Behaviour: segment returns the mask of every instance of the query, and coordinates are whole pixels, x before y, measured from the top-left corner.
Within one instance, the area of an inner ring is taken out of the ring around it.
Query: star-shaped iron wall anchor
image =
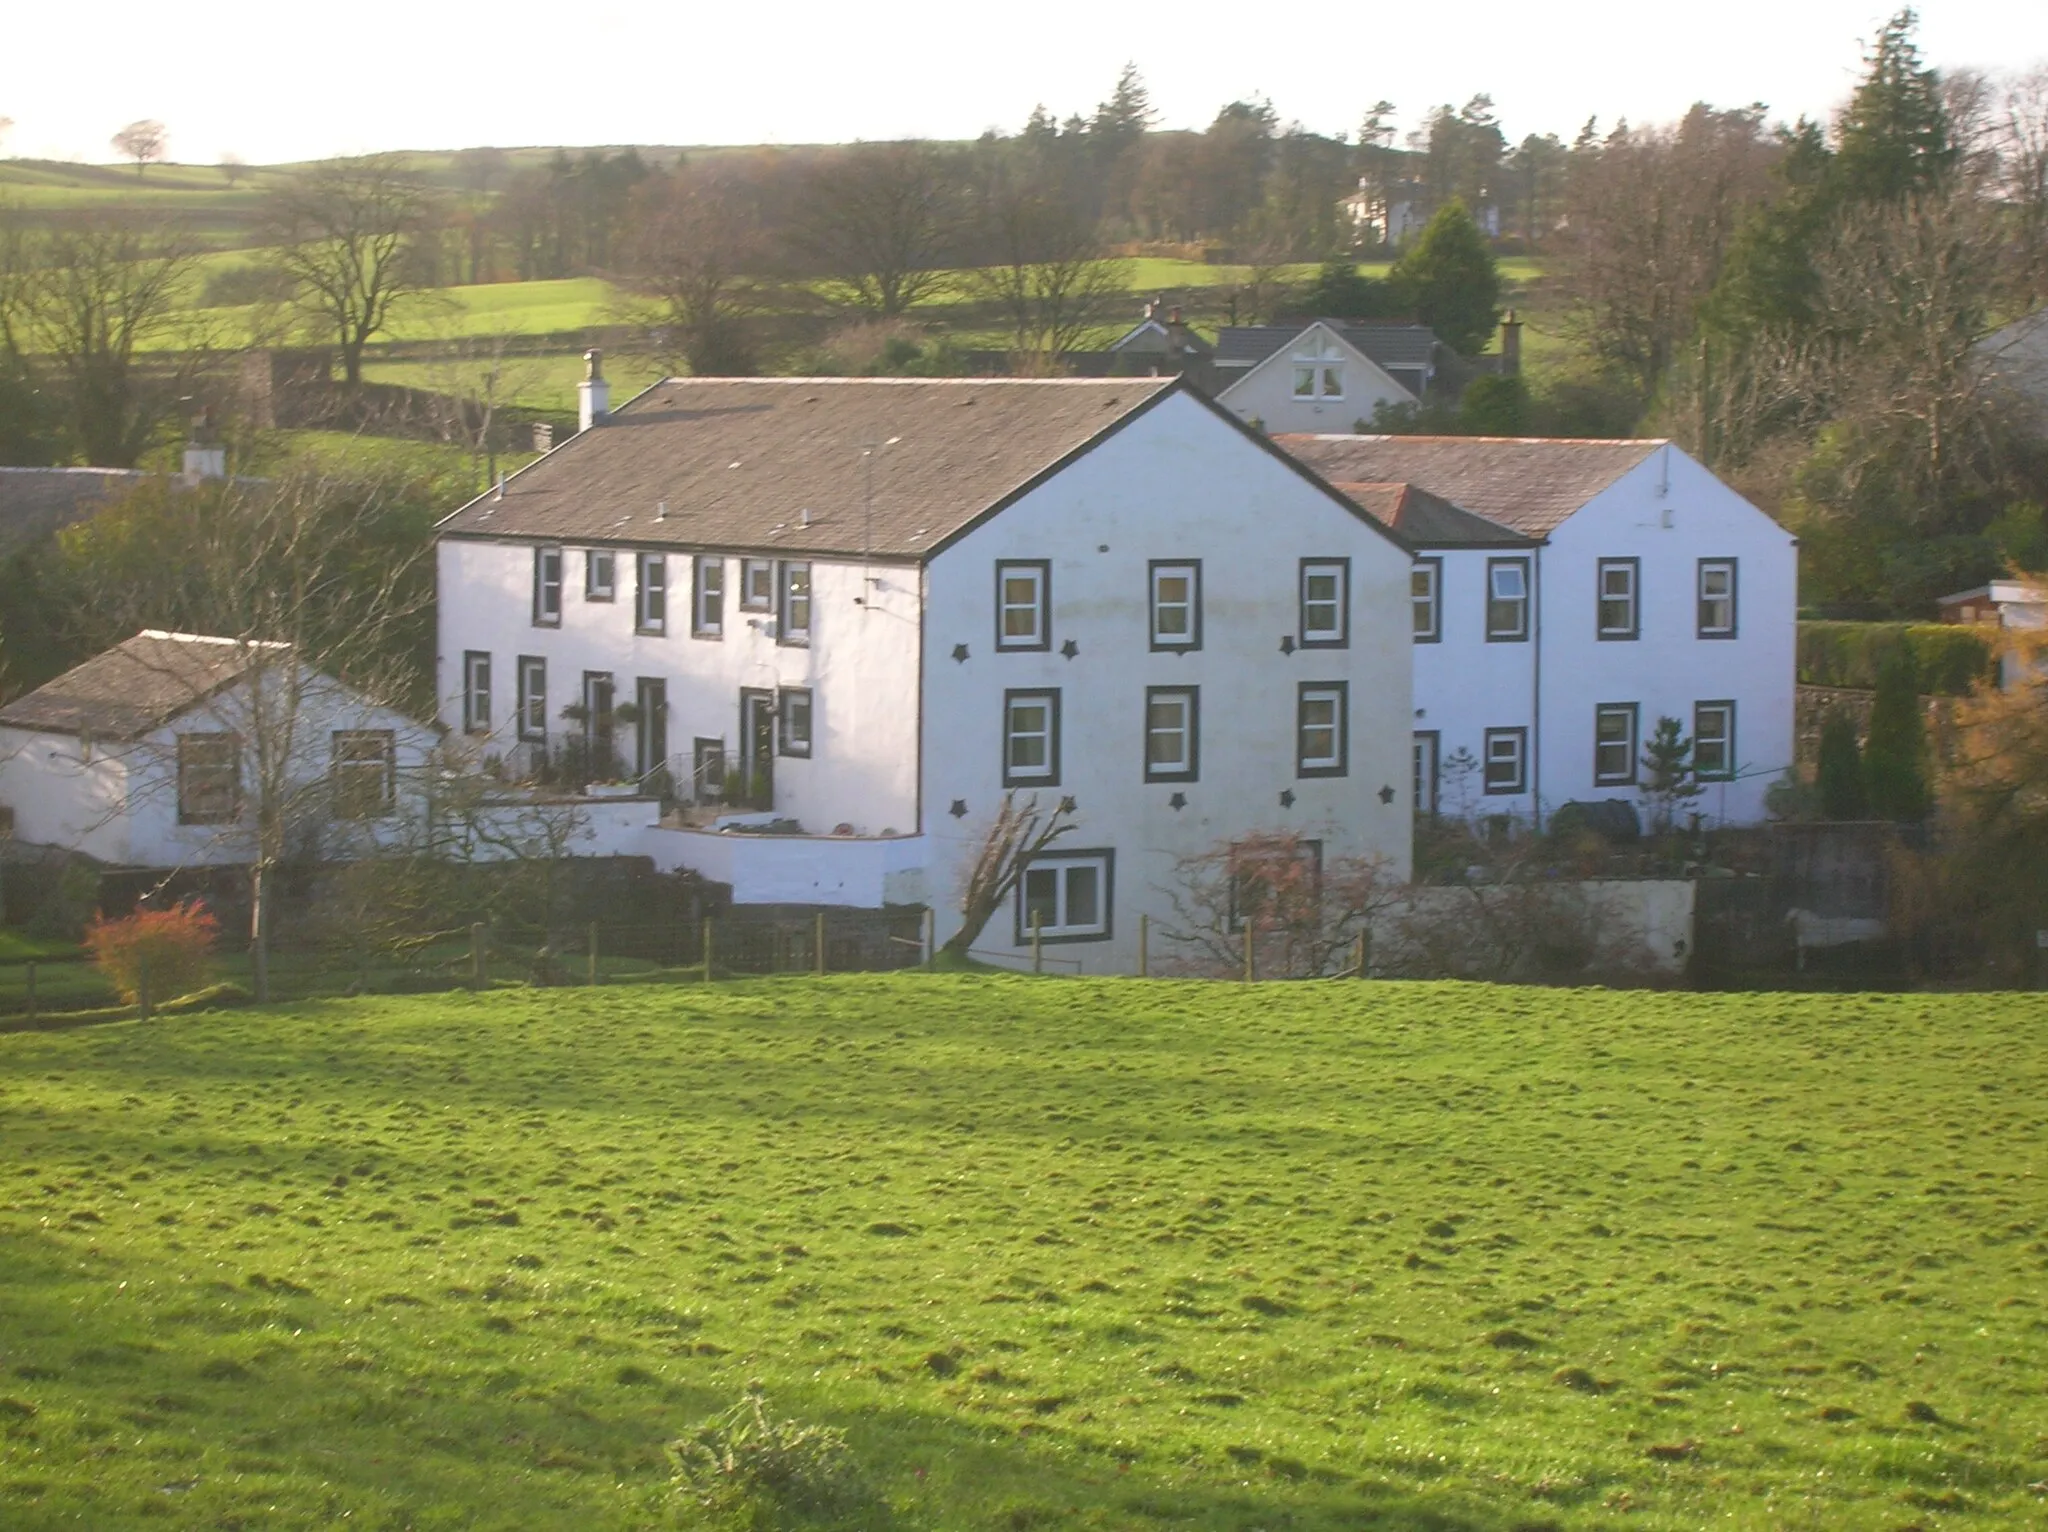
[[[1284,808],[1291,808],[1295,801],[1295,796],[1291,789],[1281,790],[1279,797],[1280,806]]]
[[[1184,793],[1176,790],[1170,797],[1168,801],[1170,807],[1177,811],[1184,809],[1187,803]]]
[[[967,816],[968,810],[965,800],[959,799],[953,799],[949,811],[951,817],[960,818]]]
[[[1077,642],[1070,637],[1063,644],[1061,648],[1061,655],[1070,660],[1078,656],[1079,650]]]
[[[1384,805],[1390,805],[1394,802],[1396,794],[1394,788],[1389,785],[1384,785],[1378,792],[1379,801]]]
[[[1061,799],[1060,806],[1061,812],[1071,814],[1077,812],[1076,799],[1072,796],[1066,796]]]
[[[951,656],[954,661],[964,663],[969,657],[969,649],[967,644],[959,643],[954,646]]]
[[[1296,650],[1296,643],[1293,635],[1282,635],[1279,646],[1280,652],[1284,655],[1291,655]]]

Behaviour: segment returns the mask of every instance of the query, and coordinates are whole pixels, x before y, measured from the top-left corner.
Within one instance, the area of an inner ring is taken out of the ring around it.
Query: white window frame
[[[1736,703],[1732,698],[1695,702],[1692,736],[1694,772],[1699,781],[1706,782],[1734,781],[1736,774]],[[1718,739],[1723,763],[1717,769],[1709,770],[1699,765],[1701,742],[1709,737]],[[1718,736],[1709,736],[1702,726],[1702,720],[1710,715],[1719,715],[1722,730]]]
[[[1344,398],[1345,351],[1336,340],[1325,337],[1315,346],[1302,348],[1289,355],[1293,370],[1292,396],[1296,401],[1339,400]]]
[[[1489,729],[1483,734],[1481,776],[1483,794],[1490,796],[1517,796],[1526,792],[1528,779],[1528,729],[1518,726]],[[1512,762],[1514,773],[1511,781],[1495,782],[1495,767]]]
[[[1527,642],[1530,636],[1531,580],[1531,562],[1527,557],[1491,558],[1486,565],[1485,637],[1488,642]],[[1517,614],[1514,627],[1497,626],[1495,622],[1496,605],[1512,607]],[[1513,574],[1521,589],[1518,596],[1501,595],[1501,576]]]
[[[724,580],[725,559],[720,555],[697,555],[693,561],[692,613],[692,637],[704,639],[721,639],[723,634]]]
[[[226,731],[179,733],[176,745],[177,822],[181,825],[236,824],[243,818],[242,743],[239,735]],[[203,772],[208,779],[202,784],[198,779]],[[223,796],[225,803],[215,803]]]
[[[564,552],[558,545],[540,545],[534,551],[532,606],[532,625],[539,627],[560,627],[562,620],[562,608]]]
[[[1640,634],[1640,559],[1632,558],[1599,559],[1596,570],[1596,636],[1601,641],[1635,641]],[[1608,608],[1611,602],[1625,607],[1626,622],[1610,623]]]
[[[470,734],[489,734],[491,726],[492,655],[487,651],[466,651],[463,656],[462,691],[462,715],[464,732]]]
[[[1437,643],[1442,639],[1442,609],[1441,602],[1443,559],[1439,557],[1424,557],[1415,559],[1411,567],[1411,605],[1413,641],[1417,643]]]
[[[1143,777],[1146,782],[1191,782],[1199,779],[1200,688],[1193,686],[1154,686],[1146,688],[1143,721]],[[1155,759],[1154,743],[1178,740],[1178,750],[1170,759]]]
[[[746,558],[741,560],[741,587],[739,597],[739,610],[752,612],[773,612],[775,605],[775,561],[771,559]]]
[[[1638,779],[1640,703],[1606,703],[1596,705],[1593,765],[1593,779],[1596,787],[1634,786]],[[1625,768],[1603,765],[1603,752],[1611,752],[1618,748],[1626,749]],[[1623,737],[1617,740],[1606,737],[1609,723],[1618,721],[1625,725]]]
[[[781,646],[804,647],[810,643],[814,616],[815,592],[812,577],[812,565],[808,560],[784,561],[779,567],[777,581],[778,601],[776,641]]]
[[[1028,946],[1034,938],[1029,917],[1038,892],[1050,882],[1052,920],[1039,925],[1037,937],[1043,943],[1111,940],[1113,932],[1114,852],[1106,848],[1042,854],[1029,861],[1018,877],[1014,905],[1016,945]],[[1083,874],[1093,878],[1096,907],[1093,920],[1074,920],[1074,882]]]
[[[545,657],[522,655],[517,657],[516,733],[520,740],[545,742],[548,736],[546,662]]]
[[[616,594],[616,556],[613,549],[586,549],[585,558],[585,600],[592,602],[612,602]]]
[[[1348,648],[1350,624],[1350,562],[1348,558],[1304,558],[1299,564],[1299,646],[1303,648]],[[1336,589],[1333,597],[1311,597],[1311,582],[1325,578],[1334,579]],[[1317,626],[1311,619],[1324,609],[1328,609],[1334,625]]]
[[[388,817],[396,808],[396,731],[385,729],[331,730],[329,779],[331,805],[337,818],[368,820]],[[358,777],[367,777],[373,769],[377,775],[375,795],[365,794],[365,803],[359,808],[350,795],[356,790],[349,785]],[[354,754],[355,748],[368,744],[376,746],[375,754]]]
[[[784,757],[807,759],[813,754],[815,711],[814,691],[807,687],[784,687],[779,690],[777,702],[777,753]]]
[[[1148,566],[1150,648],[1155,651],[1189,652],[1202,647],[1202,570],[1200,560],[1153,560]],[[1162,582],[1177,579],[1186,580],[1185,599],[1171,600],[1162,598]],[[1184,624],[1180,632],[1167,632],[1162,621],[1163,615],[1176,613],[1182,615]]]
[[[1301,682],[1298,687],[1295,729],[1296,775],[1303,778],[1345,776],[1348,772],[1348,683],[1344,681]],[[1328,750],[1321,754],[1311,753],[1311,734],[1329,733]]]
[[[1002,777],[1004,786],[1058,786],[1060,779],[1060,691],[1056,688],[1009,689],[1004,693],[1002,723]],[[1018,765],[1016,757],[1019,740],[1042,739],[1044,760],[1036,765]],[[1041,706],[1045,709],[1040,726],[1023,729],[1018,728],[1018,709]]]
[[[636,557],[635,630],[641,634],[660,636],[665,634],[667,606],[667,557],[665,553],[642,551]]]
[[[1051,572],[1050,560],[1000,560],[995,565],[995,645],[998,651],[1013,652],[1048,651],[1051,646],[1051,609],[1050,598]],[[1012,615],[1028,615],[1029,632],[1010,632]],[[1019,599],[1012,582],[1028,592],[1028,599]]]
[[[1734,639],[1738,634],[1739,614],[1739,571],[1737,558],[1704,558],[1698,561],[1696,572],[1696,636],[1701,639],[1712,640]],[[1724,595],[1709,596],[1707,588],[1710,573],[1726,575],[1726,590]],[[1708,620],[1709,603],[1725,603],[1726,624],[1710,624]]]

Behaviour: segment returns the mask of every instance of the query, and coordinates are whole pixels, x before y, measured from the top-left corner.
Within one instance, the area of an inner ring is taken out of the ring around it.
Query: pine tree
[[[1853,719],[1841,708],[1828,713],[1824,720],[1819,741],[1816,784],[1824,818],[1837,821],[1860,820],[1867,816],[1863,763]]]
[[[1430,327],[1442,341],[1464,356],[1478,354],[1491,338],[1498,318],[1501,280],[1491,249],[1463,202],[1454,198],[1436,212],[1419,238],[1396,263],[1389,278],[1411,303],[1417,318]]]
[[[1925,769],[1925,738],[1916,668],[1910,650],[1900,644],[1880,666],[1863,764],[1863,775],[1870,812],[1878,818],[1916,823],[1926,818],[1931,805]]]
[[[1894,201],[1935,184],[1955,165],[1957,154],[1937,72],[1924,66],[1913,35],[1919,21],[1913,9],[1901,9],[1884,25],[1866,59],[1866,72],[1839,121],[1832,179],[1841,198],[1856,202]]]
[[[1666,833],[1672,828],[1680,806],[1704,791],[1696,776],[1692,759],[1693,741],[1683,735],[1681,721],[1665,715],[1659,718],[1641,756],[1643,796],[1650,811],[1653,832]]]

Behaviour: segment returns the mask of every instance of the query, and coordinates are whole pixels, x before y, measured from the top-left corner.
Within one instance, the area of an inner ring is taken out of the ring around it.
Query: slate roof
[[[1600,440],[1284,434],[1274,437],[1275,444],[1331,483],[1371,484],[1397,482],[1419,486],[1469,512],[1532,537],[1544,537],[1595,496],[1667,444],[1657,439]]]
[[[1528,546],[1538,540],[1491,521],[1412,484],[1332,482],[1332,487],[1418,548],[1481,547],[1492,546],[1515,547]]]
[[[706,379],[666,379],[507,480],[502,495],[487,493],[442,520],[441,534],[818,555],[918,559],[1182,384],[1177,379]]]
[[[46,468],[0,467],[0,556],[92,516],[110,497],[150,476],[139,470],[96,468]]]
[[[1433,365],[1440,342],[1426,325],[1411,323],[1305,319],[1288,325],[1225,327],[1219,331],[1215,355],[1217,366],[1236,373],[1265,360],[1298,338],[1313,322],[1325,323],[1349,344],[1383,367],[1427,368]]]
[[[227,639],[145,630],[0,709],[0,726],[116,740],[137,738],[203,702],[240,677],[253,663],[252,647]]]

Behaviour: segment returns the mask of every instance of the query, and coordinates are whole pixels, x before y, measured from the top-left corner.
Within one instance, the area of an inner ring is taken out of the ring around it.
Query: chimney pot
[[[1507,376],[1519,375],[1521,368],[1521,334],[1522,324],[1515,310],[1510,309],[1504,318],[1501,327],[1501,373]]]
[[[609,386],[601,372],[601,350],[593,348],[585,353],[586,378],[578,383],[579,413],[579,432],[586,431],[603,422],[609,414]]]

